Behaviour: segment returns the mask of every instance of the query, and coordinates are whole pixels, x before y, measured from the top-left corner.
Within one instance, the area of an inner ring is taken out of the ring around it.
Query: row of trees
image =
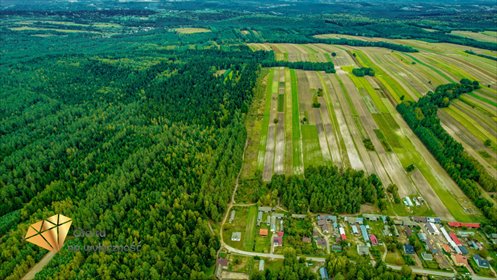
[[[371,68],[363,67],[359,68],[354,68],[352,71],[353,74],[358,77],[363,77],[367,75],[369,76],[373,76],[375,75],[375,71]]]
[[[368,176],[362,171],[357,171],[350,169],[343,170],[332,166],[307,167],[304,174],[305,179],[300,176],[293,176],[275,175],[268,185],[269,191],[277,191],[282,203],[292,212],[305,213],[309,210],[313,212],[350,213],[355,213],[359,211],[361,205],[365,203],[371,203],[377,205],[382,209],[386,206],[385,201],[385,194],[380,180],[375,174]]]
[[[497,190],[497,181],[488,174],[476,160],[472,159],[464,150],[462,145],[449,135],[443,128],[437,115],[437,109],[449,106],[451,100],[457,98],[462,94],[467,93],[479,88],[479,83],[476,81],[471,81],[467,79],[462,79],[459,84],[455,83],[448,84],[437,87],[435,92],[431,92],[420,98],[417,102],[405,101],[398,105],[397,109],[412,129],[449,174],[466,194],[494,225],[497,224],[497,207],[489,200],[483,197],[480,190],[480,186],[489,191],[493,191]]]

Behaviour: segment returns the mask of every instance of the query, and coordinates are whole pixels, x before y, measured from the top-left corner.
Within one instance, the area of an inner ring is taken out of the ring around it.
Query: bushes
[[[373,76],[375,75],[375,71],[371,68],[367,68],[363,67],[361,68],[354,68],[352,71],[353,74],[358,77],[363,77],[367,75],[369,76]]]

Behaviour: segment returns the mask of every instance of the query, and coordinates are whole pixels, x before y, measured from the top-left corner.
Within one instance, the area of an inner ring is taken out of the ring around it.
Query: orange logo
[[[26,241],[27,241],[45,249],[56,252],[60,250],[63,247],[65,239],[72,223],[72,219],[62,215],[58,214],[53,216],[52,216],[45,220],[39,221],[33,224],[29,227],[25,237]]]

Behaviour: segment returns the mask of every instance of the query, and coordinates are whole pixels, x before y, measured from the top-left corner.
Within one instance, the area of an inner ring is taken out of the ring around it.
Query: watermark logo
[[[28,230],[25,236],[25,240],[47,250],[57,252],[63,247],[65,239],[67,235],[72,223],[71,219],[63,215],[57,214],[46,219],[35,223],[29,226]]]

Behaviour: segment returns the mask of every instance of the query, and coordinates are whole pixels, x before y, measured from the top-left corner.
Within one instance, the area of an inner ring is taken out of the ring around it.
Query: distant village
[[[284,246],[289,246],[296,249],[301,255],[324,256],[330,252],[346,252],[369,258],[374,262],[380,260],[392,265],[408,265],[412,267],[445,271],[455,271],[461,274],[476,275],[491,277],[496,275],[488,260],[488,246],[497,245],[497,233],[485,234],[481,231],[479,223],[464,223],[453,221],[443,221],[437,217],[392,217],[375,214],[363,214],[358,216],[322,214],[290,214],[281,209],[265,206],[253,206],[252,212],[255,217],[251,220],[248,216],[240,217],[243,221],[236,227],[238,216],[237,210],[242,208],[234,208],[230,213],[228,227],[226,239],[229,245],[240,250],[268,254],[282,254]],[[222,257],[218,259],[218,272],[229,271],[229,260]],[[316,264],[315,269],[323,279],[330,279],[326,268]],[[268,260],[261,257],[254,268],[263,271]],[[416,199],[403,199],[406,206],[422,203]],[[244,238],[254,239],[252,248],[248,248]],[[250,236],[245,236],[248,226],[254,226],[249,233]],[[255,225],[247,225],[252,220]],[[315,265],[312,261],[308,265]]]

